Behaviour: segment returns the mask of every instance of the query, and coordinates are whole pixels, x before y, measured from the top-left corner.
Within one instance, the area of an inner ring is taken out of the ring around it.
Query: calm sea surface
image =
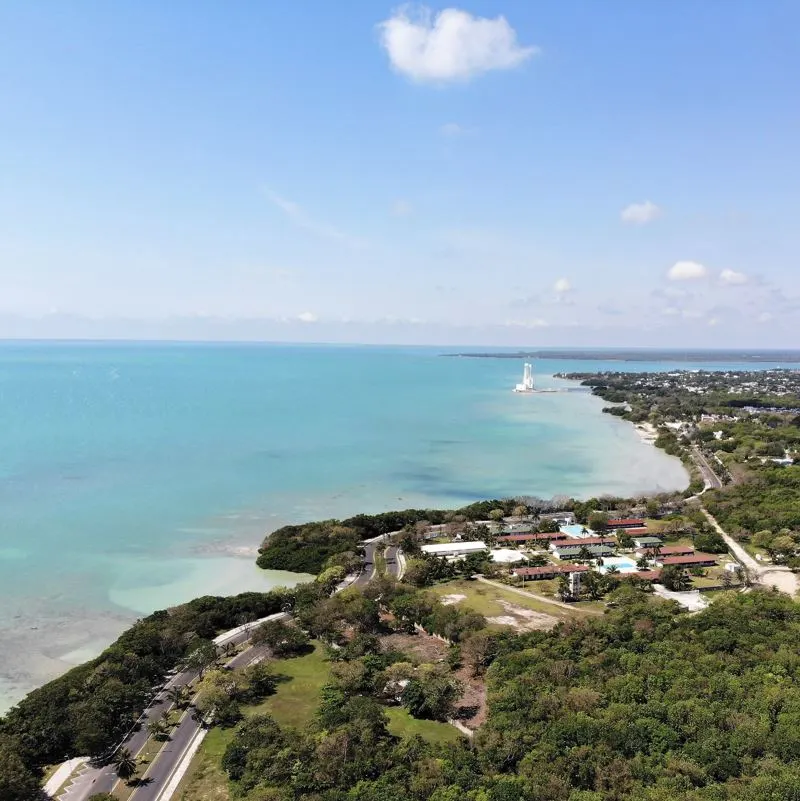
[[[256,570],[252,552],[266,531],[287,522],[412,506],[456,506],[476,499],[514,495],[624,493],[686,486],[682,465],[640,441],[632,427],[601,412],[602,402],[584,393],[520,396],[509,392],[523,370],[516,360],[442,358],[440,349],[224,345],[113,344],[26,344],[0,343],[0,710],[38,683],[95,654],[138,615],[202,594],[227,593],[294,582],[298,576]],[[542,361],[535,366],[541,385],[558,385],[548,374],[570,370],[628,369],[638,371],[664,369],[664,364]]]

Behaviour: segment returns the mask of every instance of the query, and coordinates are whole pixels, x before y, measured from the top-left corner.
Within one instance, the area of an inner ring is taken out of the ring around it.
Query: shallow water
[[[642,443],[631,426],[601,413],[602,401],[583,393],[518,396],[509,391],[522,372],[517,361],[444,358],[434,349],[229,345],[114,344],[4,344],[0,349],[0,710],[38,683],[97,652],[136,616],[202,594],[220,594],[290,583],[296,576],[257,571],[252,552],[266,531],[286,522],[413,506],[456,506],[476,499],[520,494],[585,496],[683,487],[687,477],[679,462]],[[602,369],[602,363],[551,361],[536,365],[539,372]],[[635,364],[630,369],[659,369],[659,365]],[[540,375],[542,386],[559,383]]]

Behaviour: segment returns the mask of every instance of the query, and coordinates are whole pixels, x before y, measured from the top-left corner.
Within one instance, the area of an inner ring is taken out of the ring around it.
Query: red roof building
[[[568,539],[567,535],[560,532],[556,533],[548,533],[538,532],[536,533],[510,534],[499,536],[496,541],[499,543],[516,543],[534,541],[562,541]]]
[[[668,556],[660,560],[665,567],[670,565],[691,567],[700,566],[712,566],[717,564],[717,560],[714,555],[702,553],[692,553],[694,554],[679,556]]]
[[[620,578],[637,578],[642,580],[654,582],[659,580],[661,575],[661,571],[657,569],[652,570],[642,570],[625,574],[621,574]]]
[[[562,574],[580,573],[589,571],[591,568],[586,565],[569,564],[559,565],[551,564],[546,566],[536,567],[523,567],[514,569],[513,573],[518,576],[531,579],[543,579],[552,578]]]
[[[574,547],[579,548],[584,545],[608,545],[613,546],[617,544],[616,539],[605,537],[587,537],[583,538],[568,538],[565,540],[559,540],[558,545],[561,547]]]
[[[648,554],[655,551],[662,557],[691,555],[695,552],[693,547],[688,545],[663,545],[661,546],[650,546],[638,549],[636,554]]]
[[[619,519],[610,519],[607,524],[609,528],[618,529],[625,529],[646,528],[646,522],[644,519],[636,518],[621,518]]]

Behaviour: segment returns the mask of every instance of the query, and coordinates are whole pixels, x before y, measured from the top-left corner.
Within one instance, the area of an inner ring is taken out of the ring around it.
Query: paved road
[[[723,486],[721,481],[711,466],[706,458],[702,453],[697,446],[692,446],[692,453],[695,463],[700,470],[707,488],[714,489],[719,489]]]
[[[386,563],[387,574],[395,578],[400,578],[400,571],[399,548],[396,546],[390,546],[386,548],[384,556]]]
[[[364,565],[361,573],[357,579],[353,582],[353,586],[362,587],[370,582],[374,576],[376,571],[375,560],[375,553],[379,543],[375,541],[364,543],[365,552]]]
[[[187,710],[171,737],[150,765],[143,778],[146,783],[139,786],[130,796],[130,801],[157,801],[176,769],[200,726],[192,717],[191,710]],[[268,652],[266,648],[258,646],[245,650],[228,663],[229,668],[243,667],[265,658]]]
[[[200,725],[187,714],[148,770],[146,776],[154,778],[152,784],[134,791],[131,798],[156,798],[168,777],[167,766],[176,764],[185,749],[184,742],[188,743],[187,733],[191,730],[193,736]],[[147,724],[161,717],[162,713],[172,706],[166,695],[168,688],[186,686],[197,677],[197,671],[184,671],[176,675],[166,683],[143,714],[138,728],[126,739],[124,746],[135,756],[141,751],[148,739]],[[95,793],[110,793],[118,780],[112,765],[96,768],[86,765],[62,795],[59,801],[83,801]],[[239,645],[249,640],[250,630],[240,628],[227,633],[216,639],[218,643]],[[229,664],[234,668],[249,663],[261,653],[256,649],[248,649],[234,658]],[[172,758],[167,757],[162,764],[161,757],[166,752],[171,752]]]

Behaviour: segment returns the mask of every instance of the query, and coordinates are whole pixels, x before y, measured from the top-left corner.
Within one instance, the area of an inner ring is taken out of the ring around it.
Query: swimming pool
[[[586,527],[580,524],[574,524],[572,525],[564,525],[560,526],[561,532],[572,538],[582,538],[590,536],[593,536],[592,532],[587,530],[587,533],[583,533]]]
[[[629,558],[623,557],[603,557],[603,564],[597,567],[597,570],[602,573],[608,572],[612,567],[616,567],[620,573],[627,573],[636,572],[638,569],[635,561]]]

